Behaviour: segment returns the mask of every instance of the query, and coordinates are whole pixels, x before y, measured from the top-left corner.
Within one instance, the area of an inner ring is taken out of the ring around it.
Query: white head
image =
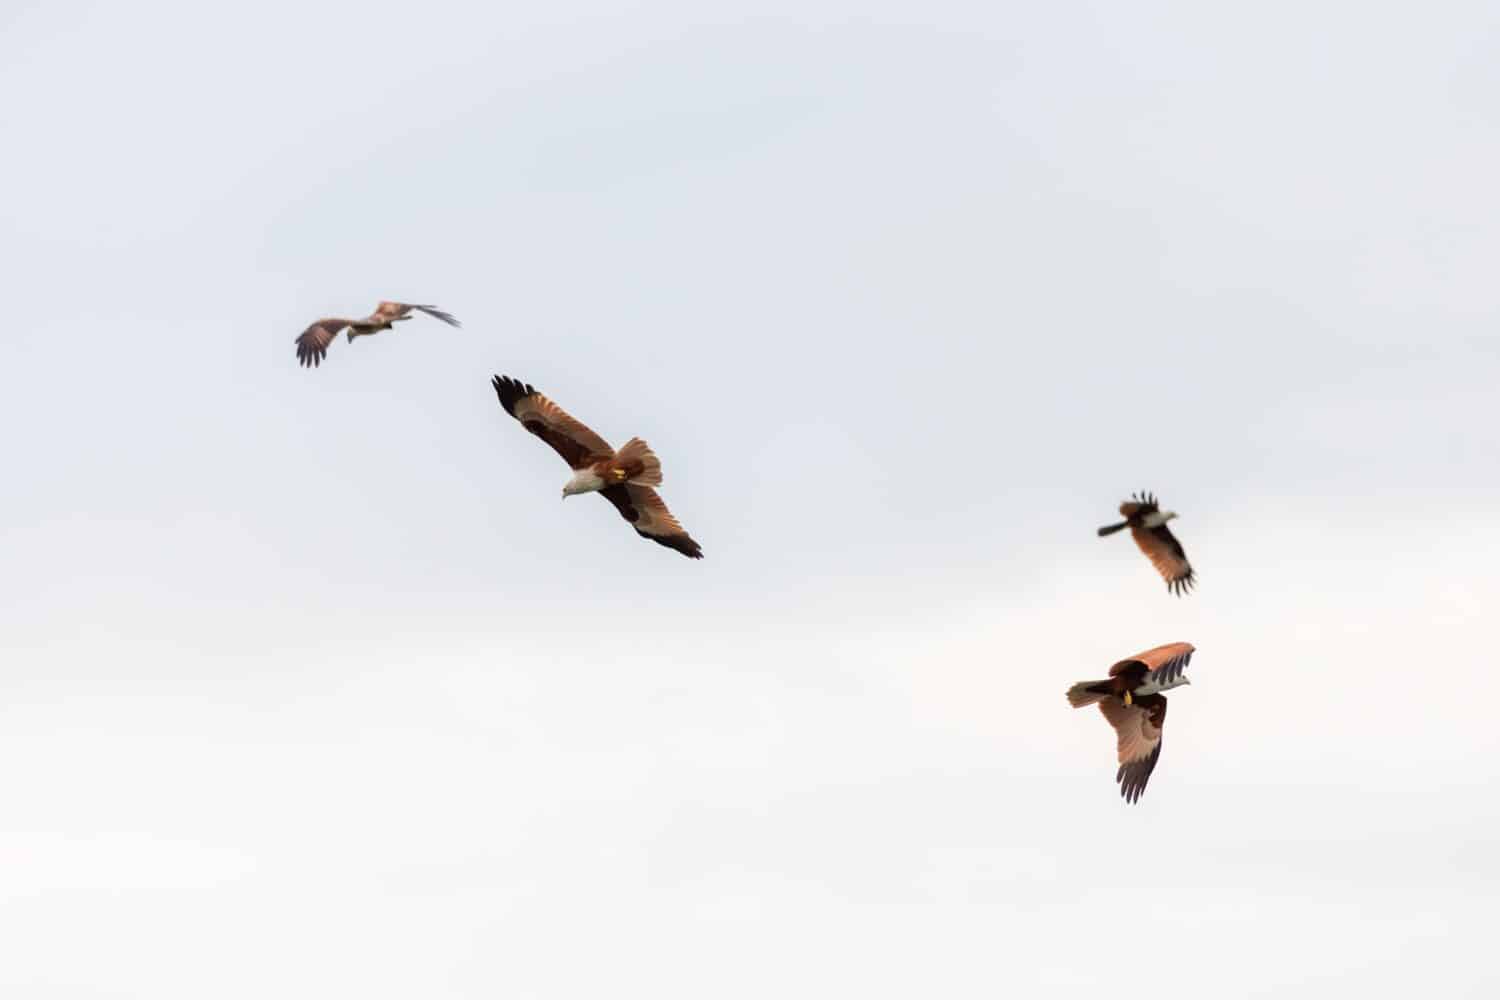
[[[574,475],[564,486],[562,490],[562,496],[565,500],[568,496],[597,491],[603,488],[605,484],[602,478],[589,469],[581,469],[576,471]]]

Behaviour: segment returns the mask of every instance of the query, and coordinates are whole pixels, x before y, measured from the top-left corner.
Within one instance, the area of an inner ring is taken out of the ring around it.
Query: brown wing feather
[[[368,319],[372,323],[387,323],[406,318],[414,309],[455,327],[460,327],[461,323],[450,314],[433,305],[421,304],[414,304],[392,301],[381,301]]]
[[[1109,696],[1099,702],[1101,712],[1117,733],[1117,759],[1119,766],[1116,779],[1127,802],[1138,801],[1159,758],[1167,700],[1162,694],[1138,697],[1127,707],[1119,697]]]
[[[1128,686],[1116,690],[1133,689],[1146,682],[1165,684],[1175,680],[1183,674],[1190,663],[1195,648],[1191,643],[1179,642],[1156,647],[1114,664],[1109,669],[1109,677],[1125,677],[1121,683]]]
[[[1133,494],[1130,500],[1121,503],[1118,511],[1121,515],[1138,523],[1139,519],[1159,510],[1157,499],[1151,493],[1143,491]]]
[[[685,531],[656,491],[648,487],[631,484],[622,484],[599,491],[642,536],[695,559],[703,558],[701,547]]]
[[[295,341],[299,363],[304,367],[317,367],[325,359],[329,347],[341,331],[355,322],[348,319],[336,318],[324,318],[312,323]]]
[[[383,324],[403,318],[410,313],[412,307],[404,303],[392,301],[380,301],[366,322]]]
[[[1136,655],[1132,659],[1143,664],[1148,672],[1148,680],[1159,682],[1174,680],[1183,673],[1189,664],[1196,647],[1192,643],[1176,642],[1156,647]]]
[[[412,304],[409,308],[422,312],[458,329],[462,324],[454,316],[432,305]]]
[[[1131,532],[1136,544],[1167,583],[1169,591],[1180,596],[1190,590],[1195,582],[1195,574],[1185,555],[1183,548],[1165,525],[1148,529],[1132,524]]]
[[[609,458],[614,454],[613,450],[601,437],[531,386],[508,377],[496,375],[491,381],[503,407],[530,432],[547,443],[575,470]]]

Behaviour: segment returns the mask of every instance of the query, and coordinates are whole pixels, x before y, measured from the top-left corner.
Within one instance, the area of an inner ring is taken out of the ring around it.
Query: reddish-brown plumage
[[[1117,733],[1117,779],[1126,802],[1138,802],[1159,758],[1167,701],[1159,690],[1187,683],[1183,675],[1195,649],[1190,643],[1179,642],[1156,647],[1111,665],[1107,679],[1077,682],[1066,692],[1069,703],[1076,708],[1096,704]]]
[[[662,482],[660,462],[645,442],[634,437],[616,452],[605,440],[530,385],[498,374],[491,382],[504,409],[527,430],[553,448],[575,472],[588,471],[606,485],[597,490],[641,536],[695,559],[703,558],[701,547],[691,538],[652,487]]]
[[[410,304],[383,300],[368,317],[355,319],[333,317],[316,320],[295,341],[299,363],[305,367],[317,367],[326,357],[327,351],[340,332],[347,329],[351,340],[358,336],[369,335],[392,328],[394,323],[409,318],[411,312],[420,311],[454,327],[461,325],[453,316],[431,305]]]
[[[1188,561],[1182,546],[1166,525],[1155,497],[1148,493],[1141,493],[1120,504],[1119,511],[1124,521],[1098,528],[1098,535],[1105,536],[1128,527],[1136,545],[1166,582],[1169,592],[1179,596],[1191,590],[1196,581],[1195,573]]]

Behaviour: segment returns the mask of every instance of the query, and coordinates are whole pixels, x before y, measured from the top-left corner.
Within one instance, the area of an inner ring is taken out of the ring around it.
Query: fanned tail
[[[1108,695],[1108,681],[1087,681],[1074,684],[1067,692],[1067,697],[1071,706],[1075,708],[1085,707],[1098,702]]]
[[[638,438],[632,438],[621,447],[616,454],[613,461],[614,466],[625,473],[625,481],[633,485],[646,486],[660,486],[663,480],[660,461],[646,442]]]

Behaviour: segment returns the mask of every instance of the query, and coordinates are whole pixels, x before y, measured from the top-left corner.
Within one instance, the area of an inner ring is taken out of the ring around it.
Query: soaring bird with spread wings
[[[1191,643],[1179,642],[1157,647],[1114,664],[1106,680],[1078,682],[1067,691],[1068,702],[1075,708],[1097,703],[1117,735],[1118,781],[1123,799],[1131,803],[1138,801],[1159,759],[1167,699],[1159,692],[1191,683],[1183,674],[1195,650]]]
[[[1166,526],[1167,522],[1179,516],[1173,511],[1160,511],[1156,498],[1148,493],[1140,493],[1120,505],[1119,512],[1127,520],[1098,528],[1097,534],[1102,537],[1129,527],[1136,545],[1147,557],[1166,582],[1169,592],[1180,596],[1190,590],[1196,582],[1194,571],[1188,561],[1182,546]]]
[[[298,361],[305,367],[320,365],[326,356],[328,349],[340,332],[347,328],[349,343],[359,336],[372,335],[391,328],[395,323],[409,319],[414,310],[424,313],[454,327],[461,325],[453,316],[433,306],[386,301],[381,301],[371,315],[359,319],[339,318],[335,317],[320,319],[311,324],[296,340]]]
[[[595,491],[611,502],[640,535],[695,559],[702,559],[702,549],[682,527],[653,488],[662,482],[661,464],[648,445],[639,438],[632,438],[616,452],[598,435],[531,386],[509,377],[496,375],[491,382],[504,409],[530,432],[553,448],[575,473],[562,490],[563,497]]]

